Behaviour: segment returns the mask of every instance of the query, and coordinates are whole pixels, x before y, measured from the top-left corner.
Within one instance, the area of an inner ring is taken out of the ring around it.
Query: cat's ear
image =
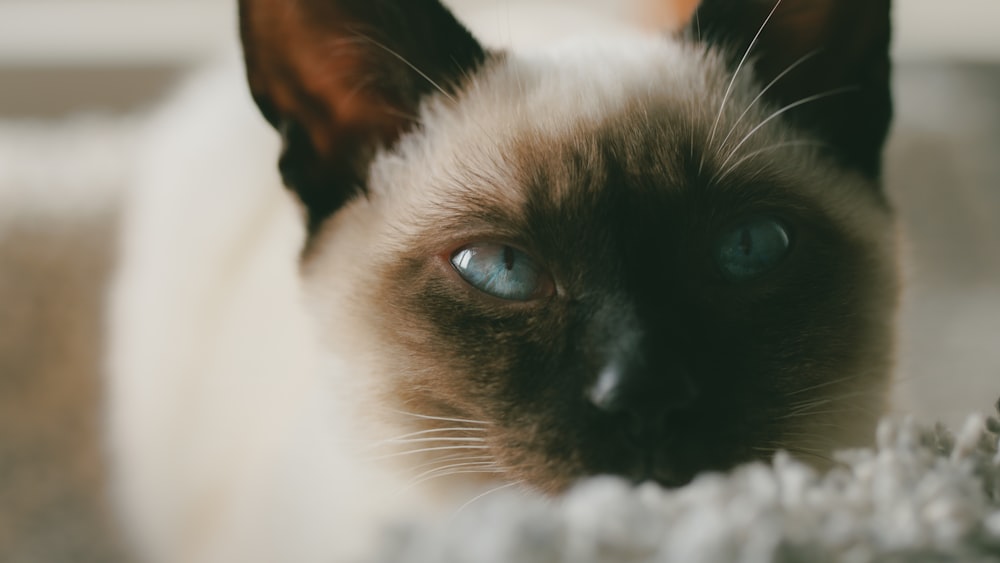
[[[281,132],[285,145],[279,164],[285,184],[297,193],[308,210],[310,232],[348,199],[364,190],[369,161],[378,147],[391,144],[414,123],[420,101],[427,94],[452,87],[487,58],[484,49],[438,0],[240,0],[241,32],[251,94],[267,120]]]
[[[879,176],[882,149],[891,119],[889,42],[890,38],[890,0],[703,0],[692,19],[686,32],[691,39],[720,47],[729,55],[734,71],[747,55],[745,64],[753,67],[762,88],[770,85],[765,95],[777,109],[798,103],[786,113],[797,124],[819,134],[833,149],[841,162],[873,177]]]

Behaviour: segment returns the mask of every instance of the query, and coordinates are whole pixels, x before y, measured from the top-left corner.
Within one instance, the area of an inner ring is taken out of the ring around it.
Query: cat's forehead
[[[427,157],[427,150],[439,150],[442,155],[488,150],[507,150],[518,145],[544,143],[553,146],[602,134],[615,134],[613,124],[631,122],[632,127],[642,127],[643,122],[652,127],[673,123],[674,127],[701,128],[712,119],[706,109],[712,96],[724,88],[728,75],[721,59],[705,49],[668,38],[638,36],[611,41],[576,40],[529,52],[512,52],[495,55],[465,83],[457,96],[434,96],[423,106],[421,132],[401,143],[400,152],[405,155],[413,151]]]
[[[557,204],[562,200],[578,202],[580,190],[607,188],[610,171],[632,178],[644,189],[682,190],[695,184],[719,191],[757,179],[769,168],[787,179],[797,180],[822,200],[831,196],[822,186],[843,173],[835,170],[824,179],[823,166],[812,158],[814,139],[772,118],[775,110],[758,100],[759,89],[750,70],[734,77],[723,56],[710,49],[668,37],[638,37],[607,42],[572,42],[532,52],[495,55],[455,96],[433,96],[422,108],[422,128],[403,138],[394,151],[376,160],[372,173],[372,189],[392,193],[392,206],[411,215],[419,209],[425,219],[469,214],[470,205],[515,216],[541,194]],[[867,189],[859,181],[855,191],[862,192]]]
[[[668,38],[637,36],[612,40],[575,40],[533,51],[508,53],[501,56],[465,88],[461,112],[469,111],[491,125],[540,134],[560,135],[579,127],[603,123],[640,105],[674,106],[680,111],[689,103],[699,100],[726,76],[722,63],[703,49]]]

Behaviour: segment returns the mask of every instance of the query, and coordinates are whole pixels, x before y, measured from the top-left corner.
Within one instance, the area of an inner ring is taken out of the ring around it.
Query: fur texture
[[[112,320],[110,430],[118,498],[139,549],[150,561],[352,561],[364,554],[392,518],[455,509],[488,481],[556,493],[588,474],[612,473],[676,486],[703,469],[721,469],[786,448],[821,461],[832,448],[862,443],[881,412],[888,382],[895,289],[894,229],[876,174],[808,113],[775,114],[783,98],[759,98],[770,77],[749,67],[734,76],[742,52],[720,40],[636,35],[606,43],[571,42],[526,52],[476,51],[466,33],[448,27],[472,55],[448,62],[448,52],[427,51],[424,77],[400,60],[427,38],[392,35],[404,19],[391,2],[321,4],[302,0],[272,27],[253,10],[270,2],[244,2],[244,32],[254,100],[285,139],[281,175],[276,167],[279,141],[257,116],[235,70],[202,76],[158,117],[173,133],[150,140],[141,181],[129,206]],[[455,276],[446,259],[457,246],[479,239],[517,246],[541,260],[560,287],[549,302],[515,304],[486,299]],[[796,233],[796,246],[769,283],[732,288],[703,259],[720,228],[752,212],[779,215]],[[622,415],[594,410],[585,397],[604,364],[628,335],[648,365],[643,392],[671,398],[693,381],[697,393],[643,426],[652,432],[635,442]],[[383,35],[343,44],[341,21],[354,17]],[[872,126],[876,158],[888,113],[856,116]],[[731,39],[748,43],[768,12],[765,8],[751,29],[731,29]],[[308,46],[285,43],[306,23]],[[305,226],[283,181],[305,206]],[[435,11],[437,20],[416,25],[458,25]]]

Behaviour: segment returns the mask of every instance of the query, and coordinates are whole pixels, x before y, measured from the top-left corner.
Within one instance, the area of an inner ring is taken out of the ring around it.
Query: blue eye
[[[778,264],[788,252],[790,245],[790,237],[785,227],[776,220],[764,217],[758,217],[737,225],[724,232],[718,242],[716,250],[716,261],[724,276],[732,281],[745,281],[761,275]]]
[[[452,255],[451,262],[462,278],[478,290],[498,298],[515,301],[527,301],[540,296],[549,287],[549,280],[545,273],[524,253],[508,246],[486,243],[478,243],[463,247]]]

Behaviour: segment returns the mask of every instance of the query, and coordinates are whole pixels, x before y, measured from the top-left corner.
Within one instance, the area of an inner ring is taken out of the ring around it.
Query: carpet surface
[[[956,435],[941,425],[925,427],[911,420],[883,422],[879,429],[877,448],[840,453],[839,466],[823,476],[787,456],[779,456],[770,464],[749,464],[727,475],[704,475],[683,489],[668,491],[649,484],[633,487],[617,479],[597,479],[579,486],[562,500],[547,502],[508,490],[481,497],[442,522],[401,525],[390,533],[379,563],[487,563],[792,562],[1000,562],[1000,455],[998,451],[999,420],[974,415]]]

